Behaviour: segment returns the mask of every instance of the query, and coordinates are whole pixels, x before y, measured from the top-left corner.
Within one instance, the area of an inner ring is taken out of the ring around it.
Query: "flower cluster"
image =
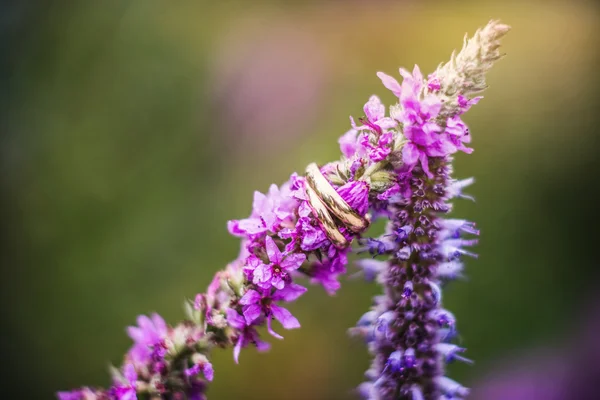
[[[468,390],[444,375],[444,363],[456,360],[469,362],[460,354],[465,350],[449,342],[456,334],[456,322],[452,314],[441,306],[441,287],[445,282],[460,276],[462,269],[461,256],[475,255],[464,249],[477,241],[462,238],[462,234],[479,235],[472,222],[443,218],[451,209],[451,198],[470,198],[461,192],[472,180],[455,181],[451,176],[452,155],[460,151],[469,153],[470,132],[460,116],[481,99],[472,95],[485,83],[485,73],[498,57],[499,40],[508,30],[508,26],[492,21],[475,35],[452,60],[425,79],[417,66],[412,72],[401,69],[402,83],[383,73],[377,73],[383,83],[399,100],[388,112],[378,96],[372,96],[363,107],[364,117],[350,120],[351,129],[339,139],[343,159],[321,166],[320,171],[327,187],[318,193],[307,177],[294,174],[281,186],[272,185],[266,194],[256,192],[250,217],[228,222],[228,232],[241,239],[240,254],[224,270],[218,272],[206,291],[185,303],[187,319],[175,326],[169,326],[159,315],[139,316],[137,325],[126,330],[134,343],[125,356],[122,368],[112,368],[113,384],[107,389],[84,388],[58,394],[59,400],[121,400],[173,398],[206,399],[205,392],[214,374],[208,356],[214,347],[232,347],[235,363],[239,360],[241,349],[251,345],[263,352],[271,346],[259,336],[257,328],[265,325],[270,336],[281,339],[273,325],[274,319],[285,329],[299,328],[300,323],[283,304],[295,301],[308,290],[297,281],[303,277],[334,294],[340,286],[339,278],[346,270],[351,241],[360,242],[359,252],[367,252],[373,257],[357,261],[367,281],[376,281],[384,287],[384,294],[375,298],[372,307],[350,331],[366,339],[374,360],[359,390],[365,398],[375,400],[422,400],[464,398]],[[376,238],[360,237],[370,218],[386,218],[388,222],[385,234]],[[361,220],[359,228],[347,216]]]
[[[242,348],[253,344],[260,352],[266,350],[271,346],[260,338],[257,328],[264,325],[273,337],[283,339],[273,328],[273,320],[277,321],[286,329],[299,328],[301,323],[281,304],[298,299],[308,289],[294,281],[297,277],[304,276],[321,285],[330,293],[334,293],[340,286],[338,279],[346,270],[349,249],[338,247],[332,243],[315,216],[311,205],[306,196],[306,178],[294,175],[280,187],[272,185],[267,194],[255,192],[252,214],[246,219],[230,221],[228,227],[230,234],[242,238],[241,250],[237,259],[229,264],[225,270],[218,272],[206,291],[185,304],[188,319],[174,327],[169,327],[159,315],[138,317],[138,325],[127,330],[134,343],[125,356],[125,362],[121,369],[112,369],[113,385],[107,390],[84,388],[69,392],[58,392],[59,400],[89,400],[104,399],[131,400],[142,394],[158,398],[175,394],[195,400],[205,399],[206,384],[213,380],[213,368],[207,357],[213,347],[233,347],[234,360],[238,362]],[[365,181],[351,180],[334,188],[343,199],[362,216],[367,213],[369,186]],[[350,242],[357,234],[342,228],[344,237]]]
[[[466,239],[461,236],[479,234],[473,223],[464,220],[443,218],[451,209],[450,199],[464,196],[461,190],[473,180],[455,181],[451,176],[452,155],[459,151],[471,154],[472,150],[466,146],[470,141],[469,130],[461,118],[462,114],[479,101],[480,97],[469,97],[470,91],[454,90],[450,102],[459,105],[440,114],[449,97],[443,68],[425,79],[417,66],[411,73],[401,68],[402,84],[384,73],[378,74],[383,83],[400,101],[390,109],[391,118],[397,123],[405,141],[401,149],[401,164],[394,168],[396,193],[377,205],[389,220],[384,236],[365,240],[365,248],[375,259],[359,260],[358,265],[368,280],[375,280],[384,286],[384,295],[375,297],[371,310],[362,316],[357,325],[349,331],[366,339],[374,360],[366,375],[368,380],[358,388],[365,399],[382,400],[463,399],[470,391],[444,374],[444,364],[455,360],[471,362],[460,355],[465,349],[451,343],[456,334],[456,321],[452,313],[442,307],[441,287],[446,282],[460,276],[462,269],[461,256],[476,256],[464,248],[476,244],[476,239]],[[497,52],[496,40],[509,30],[506,26],[493,22],[483,31],[493,36],[494,41],[479,32],[475,36],[485,46],[474,48],[466,43],[465,48],[486,60],[493,58],[488,54]],[[457,70],[464,71],[473,65],[454,64]],[[457,60],[472,60],[459,54]],[[476,68],[477,73],[483,73],[486,69]],[[385,260],[375,260],[376,256],[384,256]]]

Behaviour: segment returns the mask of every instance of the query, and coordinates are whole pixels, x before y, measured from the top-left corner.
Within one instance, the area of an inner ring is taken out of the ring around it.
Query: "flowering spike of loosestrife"
[[[448,342],[456,335],[456,321],[453,315],[442,307],[441,283],[461,276],[461,256],[477,256],[464,248],[475,244],[476,240],[462,237],[466,235],[477,236],[479,232],[471,221],[443,218],[451,209],[449,202],[452,198],[468,197],[461,192],[472,180],[457,181],[452,178],[452,155],[459,151],[469,154],[470,132],[460,116],[480,100],[472,95],[485,89],[485,74],[499,57],[499,40],[510,28],[492,20],[485,28],[478,30],[472,39],[466,39],[462,50],[425,79],[417,66],[410,72],[401,68],[402,83],[384,73],[377,74],[385,87],[398,97],[398,104],[391,106],[390,115],[397,122],[392,141],[399,144],[389,157],[396,177],[391,196],[377,196],[376,210],[389,220],[385,234],[381,238],[366,240],[366,248],[373,256],[386,256],[380,263],[360,260],[358,264],[369,281],[375,280],[383,285],[385,296],[377,297],[374,306],[350,332],[364,337],[374,358],[367,375],[368,381],[361,385],[359,391],[367,400],[412,400],[463,399],[470,391],[444,375],[444,364],[452,361],[473,362],[461,354],[466,350]],[[372,129],[372,135],[381,135]]]
[[[441,285],[462,275],[461,256],[476,256],[464,248],[475,244],[477,240],[462,238],[480,234],[472,222],[444,217],[451,209],[450,200],[454,198],[471,198],[461,192],[473,179],[458,181],[452,178],[451,155],[459,151],[470,153],[470,132],[460,116],[480,99],[472,94],[485,89],[485,73],[499,57],[499,39],[509,30],[508,26],[493,21],[476,33],[451,60],[425,79],[417,66],[410,72],[401,68],[402,83],[381,71],[377,75],[398,100],[387,116],[385,106],[377,96],[371,96],[363,108],[364,117],[350,118],[351,129],[338,140],[343,157],[303,176],[294,174],[281,186],[272,185],[266,194],[255,192],[250,217],[228,222],[229,233],[242,239],[238,258],[216,274],[207,291],[184,303],[187,319],[172,327],[156,314],[138,317],[137,325],[126,329],[134,343],[125,356],[122,368],[111,368],[113,384],[107,389],[84,388],[56,394],[60,400],[85,400],[108,399],[121,400],[175,398],[204,399],[208,383],[213,380],[214,372],[208,357],[214,347],[230,347],[236,364],[244,348],[252,346],[261,351],[268,350],[271,344],[261,339],[257,329],[263,325],[273,338],[282,339],[281,329],[299,329],[300,323],[284,305],[297,299],[308,289],[297,281],[304,276],[333,295],[340,287],[339,277],[346,272],[350,249],[347,245],[356,239],[359,244],[355,251],[369,256],[357,263],[365,279],[383,285],[385,294],[375,297],[373,306],[349,332],[365,339],[374,358],[366,374],[367,380],[356,391],[368,400],[414,400],[461,399],[468,395],[468,389],[444,375],[444,363],[453,361],[472,362],[461,354],[466,350],[449,342],[456,334],[456,321],[452,313],[442,308]],[[370,222],[377,218],[388,219],[386,233],[378,238],[359,238]]]

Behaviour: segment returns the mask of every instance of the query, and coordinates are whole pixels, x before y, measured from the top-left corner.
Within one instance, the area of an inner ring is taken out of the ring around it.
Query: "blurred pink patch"
[[[306,132],[317,117],[325,93],[330,69],[328,61],[319,44],[319,39],[309,30],[294,26],[292,21],[279,21],[274,23],[240,24],[221,43],[212,65],[214,109],[220,114],[215,117],[224,129],[219,133],[227,138],[228,150],[247,154],[257,149],[282,149],[289,140]]]

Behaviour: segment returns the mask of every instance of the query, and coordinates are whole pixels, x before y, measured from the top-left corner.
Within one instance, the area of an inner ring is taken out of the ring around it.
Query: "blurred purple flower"
[[[134,344],[129,351],[128,354],[132,362],[137,363],[146,363],[150,360],[153,351],[152,347],[158,344],[166,337],[168,330],[166,323],[158,314],[155,313],[151,315],[151,319],[144,315],[140,315],[137,320],[138,326],[128,327],[127,330],[128,335],[133,339]]]

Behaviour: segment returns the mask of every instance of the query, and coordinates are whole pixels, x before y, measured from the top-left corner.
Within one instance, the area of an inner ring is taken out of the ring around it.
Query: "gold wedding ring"
[[[335,246],[341,248],[347,247],[350,244],[338,229],[336,224],[325,205],[313,188],[311,186],[307,186],[306,191],[310,205],[318,221],[328,237]]]
[[[346,202],[336,191],[323,175],[316,163],[311,163],[306,170],[306,180],[307,184],[306,191],[310,204],[328,237],[337,247],[346,247],[349,243],[341,233],[338,228],[330,212],[342,222],[347,228],[356,233],[364,231],[369,225],[369,219],[361,216],[351,207]]]

